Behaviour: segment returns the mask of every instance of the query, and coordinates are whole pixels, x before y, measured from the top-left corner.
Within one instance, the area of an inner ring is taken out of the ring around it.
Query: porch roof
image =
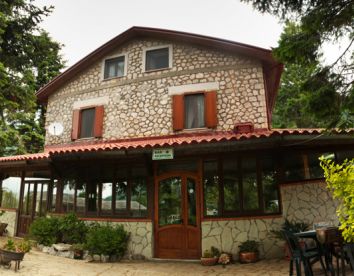
[[[0,163],[19,161],[41,160],[50,159],[50,156],[74,153],[78,153],[102,151],[127,150],[133,149],[154,148],[170,146],[176,146],[225,142],[252,140],[275,137],[287,137],[291,136],[300,137],[311,136],[312,141],[313,140],[325,135],[327,133],[322,129],[281,129],[265,130],[261,129],[248,133],[236,133],[232,131],[213,131],[194,133],[186,133],[164,136],[127,139],[103,141],[76,141],[72,143],[46,146],[43,153],[12,156],[0,157]],[[347,130],[332,130],[330,134],[348,135],[352,138],[350,134],[354,134],[354,129]]]

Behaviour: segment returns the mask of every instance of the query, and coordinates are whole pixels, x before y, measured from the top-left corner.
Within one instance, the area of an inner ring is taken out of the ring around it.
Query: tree
[[[350,160],[346,160],[341,164],[335,164],[333,161],[323,158],[321,160],[321,166],[324,170],[324,173],[328,187],[332,192],[334,198],[339,200],[339,205],[337,208],[337,213],[339,220],[341,224],[340,228],[343,232],[343,236],[346,241],[353,243],[354,241],[354,193],[353,185],[354,181],[354,159]]]
[[[354,95],[353,80],[354,67],[353,63],[354,57],[353,50],[354,44],[354,2],[350,0],[305,0],[242,0],[243,2],[252,3],[257,10],[278,16],[286,25],[280,38],[278,47],[274,49],[274,56],[285,64],[286,70],[282,79],[284,87],[280,90],[280,94],[275,111],[275,126],[279,126],[280,121],[284,120],[281,126],[294,127],[338,127],[345,128],[354,126]],[[338,54],[336,61],[329,65],[325,65],[322,61],[323,57],[323,44],[330,42],[341,42],[348,40],[347,44],[343,51]]]
[[[48,16],[53,7],[48,7],[38,8],[32,4],[33,0],[0,0],[0,121],[0,156],[6,155],[39,152],[42,149],[44,140],[44,120],[43,116],[45,107],[36,102],[35,91],[45,84],[58,74],[63,67],[63,62],[59,52],[62,46],[58,43],[53,41],[46,32],[38,26],[44,16]]]

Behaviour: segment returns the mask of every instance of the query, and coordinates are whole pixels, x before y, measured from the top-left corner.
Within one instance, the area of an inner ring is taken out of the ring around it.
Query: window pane
[[[354,150],[341,150],[343,151],[338,151],[337,150],[336,155],[338,162],[342,163],[344,160],[349,159],[349,160],[354,158]]]
[[[113,189],[113,183],[103,183],[102,186],[102,202],[101,211],[104,213],[112,213],[112,203]]]
[[[116,212],[120,212],[128,210],[127,209],[127,180],[125,179],[120,179],[116,184],[116,197],[115,208]]]
[[[326,153],[309,153],[308,156],[308,161],[310,176],[311,179],[318,178],[324,178],[324,172],[322,168],[320,166],[320,162],[319,158],[322,156],[327,159],[334,160],[335,158],[335,156],[333,152],[328,152]]]
[[[147,191],[146,178],[144,177],[136,177],[131,180],[131,200],[130,205],[131,213],[133,217],[140,217],[147,216]]]
[[[217,167],[217,161],[205,161],[204,164],[203,180],[204,186],[205,215],[210,216],[215,216],[219,215],[219,179]]]
[[[81,111],[81,123],[80,134],[80,138],[91,137],[93,137],[94,133],[93,132],[94,128],[95,112],[95,108],[91,108],[89,109],[85,109]]]
[[[36,202],[35,215],[38,216],[43,216],[46,212],[47,203],[48,189],[48,184],[46,184],[38,183],[37,186],[36,198]],[[42,197],[42,201],[41,199]]]
[[[276,213],[280,211],[279,209],[278,188],[276,181],[276,172],[274,163],[271,157],[267,158],[262,159],[262,175],[263,197],[264,212],[267,213]]]
[[[182,217],[182,212],[181,199],[182,201],[181,187],[182,185],[181,178],[177,177],[161,180],[159,183],[158,199],[159,223],[160,226],[171,224],[183,224]]]
[[[91,182],[87,184],[87,194],[88,192],[87,201],[87,211],[90,212],[97,212],[98,208],[98,203],[99,185],[97,184],[95,184]]]
[[[125,57],[123,56],[115,58],[106,60],[105,61],[105,66],[104,77],[105,79],[115,77],[119,77],[124,76],[124,73]]]
[[[254,158],[246,158],[242,160],[242,174],[243,196],[243,206],[244,210],[255,210],[259,209],[258,192],[256,163],[256,159]]]
[[[185,109],[185,127],[186,129],[195,128],[200,128],[205,126],[204,117],[204,94],[195,94],[193,95],[187,95],[184,97]]]
[[[195,226],[197,225],[196,220],[196,190],[195,183],[194,179],[187,178],[187,190],[188,210],[188,225],[191,225]]]
[[[18,208],[19,202],[19,198],[21,182],[21,178],[19,177],[11,177],[2,181],[2,201],[0,206],[4,208]]]
[[[169,67],[169,48],[161,48],[163,49],[159,49],[146,51],[146,61],[145,68],[147,71],[150,70],[154,70],[158,69],[167,68]]]
[[[301,154],[298,154],[291,152],[284,156],[283,157],[284,178],[285,181],[290,181],[303,180],[305,177],[304,173],[304,169],[303,158]]]
[[[53,185],[52,191],[51,202],[50,210],[51,212],[55,212],[56,210],[56,203],[57,193],[57,189],[58,181],[56,180],[54,180]]]
[[[83,213],[85,212],[85,208],[86,204],[85,205],[86,191],[86,184],[82,183],[77,183],[76,190],[76,212],[79,213]]]
[[[223,163],[223,172],[224,194],[224,209],[228,211],[239,211],[240,209],[240,205],[239,182],[239,178],[237,168],[237,160],[225,160]]]
[[[63,195],[62,210],[64,212],[70,212],[74,211],[74,196],[76,180],[66,180],[64,183]]]

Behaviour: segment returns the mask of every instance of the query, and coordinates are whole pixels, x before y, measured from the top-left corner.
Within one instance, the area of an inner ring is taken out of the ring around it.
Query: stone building
[[[279,229],[285,219],[314,223],[324,221],[336,221],[335,204],[326,188],[318,161],[320,155],[340,161],[347,157],[353,157],[354,144],[351,132],[335,131],[329,136],[318,129],[271,129],[272,114],[283,66],[272,57],[271,51],[241,43],[188,33],[140,27],[133,27],[109,41],[58,76],[37,92],[38,100],[47,105],[45,150],[41,153],[0,158],[0,175],[2,180],[1,209],[6,211],[0,219],[7,222],[10,235],[24,236],[35,217],[51,214],[75,212],[84,220],[122,224],[131,234],[128,256],[143,255],[148,258],[198,259],[204,250],[213,246],[236,255],[239,243],[251,238],[261,242],[261,256],[267,258],[281,256],[283,243],[273,236],[271,231]]]

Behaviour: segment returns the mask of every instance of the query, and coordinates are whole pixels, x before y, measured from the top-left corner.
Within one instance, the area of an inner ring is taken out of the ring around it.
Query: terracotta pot
[[[239,255],[239,259],[240,263],[253,263],[258,261],[259,253],[257,252],[240,252]]]
[[[218,260],[218,258],[212,257],[206,258],[202,257],[201,260],[201,264],[205,266],[212,266],[217,264]]]

